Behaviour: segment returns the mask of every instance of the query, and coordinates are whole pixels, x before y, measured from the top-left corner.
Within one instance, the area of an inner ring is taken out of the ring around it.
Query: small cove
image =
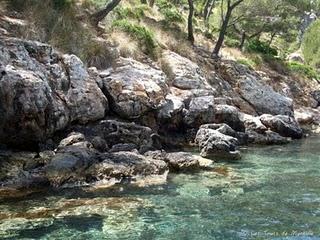
[[[287,145],[258,147],[249,147],[243,150],[243,158],[240,162],[232,163],[216,163],[214,169],[192,174],[170,174],[166,184],[147,187],[121,186],[93,191],[89,191],[85,189],[66,189],[55,192],[33,194],[20,199],[5,199],[0,201],[0,239],[147,239],[258,239],[320,239],[320,157],[319,152],[320,136],[313,136],[306,139],[295,141]]]

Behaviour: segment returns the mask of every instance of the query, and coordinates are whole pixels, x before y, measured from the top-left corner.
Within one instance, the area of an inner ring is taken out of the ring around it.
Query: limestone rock
[[[168,153],[166,157],[166,162],[168,162],[169,168],[170,170],[174,172],[181,171],[188,171],[199,170],[200,166],[198,159],[195,158],[191,153],[183,152],[175,152],[171,153]]]
[[[57,131],[66,128],[71,122],[75,122],[85,123],[103,118],[108,110],[108,101],[94,80],[89,75],[86,69],[80,59],[73,55],[62,55],[56,51],[49,45],[32,41],[27,41],[14,38],[6,38],[0,41],[0,52],[4,52],[0,59],[1,72],[0,77],[0,116],[0,142],[20,148],[35,148],[38,143],[43,141]]]
[[[153,149],[156,139],[155,133],[148,127],[142,126],[134,123],[126,122],[114,119],[108,120],[102,120],[98,122],[86,125],[87,126],[78,125],[73,127],[68,131],[74,131],[79,132],[84,134],[88,140],[92,142],[92,138],[98,137],[102,138],[110,148],[117,144],[134,144],[140,152],[144,152]]]
[[[317,106],[320,106],[320,90],[316,90],[312,92],[311,91],[311,96],[316,100],[317,104]]]
[[[93,165],[86,171],[87,179],[94,181],[107,181],[113,178],[117,179],[119,182],[124,181],[134,181],[135,178],[153,175],[161,175],[165,174],[168,170],[167,164],[163,161],[150,158],[138,154],[133,152],[117,152],[115,153],[105,154],[102,162]]]
[[[165,101],[165,97],[168,91],[168,88],[166,82],[166,78],[163,72],[131,59],[120,58],[115,68],[106,76],[102,75],[104,89],[112,100],[113,110],[120,116],[127,119],[132,119],[140,117],[145,113],[160,108]]]
[[[240,152],[237,149],[238,141],[236,138],[226,135],[222,133],[217,130],[212,129],[207,126],[203,128],[201,126],[196,135],[195,142],[199,145],[200,151],[200,155],[203,157],[212,159],[217,160],[225,159],[226,160],[237,160],[241,158]]]
[[[271,115],[265,114],[260,117],[261,122],[267,127],[271,129],[271,130],[280,134],[281,136],[286,137],[290,137],[295,139],[299,139],[303,137],[303,133],[302,130],[299,125],[294,118],[288,116],[282,115],[273,116]]]
[[[245,125],[247,136],[248,134],[248,141],[249,143],[265,145],[282,144],[287,143],[290,141],[288,138],[280,136],[279,134],[275,132],[270,130],[261,122],[260,117],[256,117],[251,115],[245,114],[241,114],[241,118]]]
[[[225,123],[231,127],[233,129],[240,132],[244,132],[245,131],[245,127],[243,122],[241,121],[240,116],[239,110],[235,107],[223,104],[224,105],[215,105],[214,108],[214,122],[217,123]]]
[[[197,89],[206,89],[211,90],[212,88],[208,83],[202,72],[197,64],[186,58],[181,56],[178,54],[168,50],[163,52],[162,57],[162,67],[169,77],[170,79],[170,85],[171,85],[180,89],[186,90]]]
[[[170,172],[178,172],[182,171],[182,172],[199,170],[200,166],[199,160],[194,156],[190,153],[186,152],[175,152],[167,153],[164,151],[158,150],[156,151],[149,151],[144,154],[144,155],[153,159],[161,160],[162,161],[167,162]]]
[[[84,141],[85,142],[80,142],[70,145],[58,150],[56,154],[45,168],[45,172],[46,176],[49,180],[51,185],[55,187],[59,187],[64,184],[76,184],[84,175],[86,169],[91,166],[94,162],[98,161],[97,157],[97,153],[92,147],[91,143]]]
[[[214,96],[204,96],[202,97],[198,97],[192,98],[187,109],[184,114],[184,118],[183,120],[186,125],[192,127],[198,127],[203,124],[208,123],[210,123],[214,121]]]
[[[238,82],[240,94],[241,94],[243,98],[251,104],[259,114],[285,115],[293,116],[293,104],[292,100],[274,91],[271,87],[260,82],[254,77],[249,75],[244,77]]]

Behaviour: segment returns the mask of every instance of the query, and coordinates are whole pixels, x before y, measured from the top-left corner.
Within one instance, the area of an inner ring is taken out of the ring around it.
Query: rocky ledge
[[[241,159],[240,146],[250,144],[283,144],[295,139],[303,138],[304,134],[299,123],[319,125],[319,106],[306,108],[295,105],[292,99],[269,86],[265,76],[236,63],[229,61],[211,63],[214,70],[209,71],[188,59],[170,51],[164,51],[159,62],[151,65],[134,60],[119,57],[115,65],[107,69],[86,68],[78,56],[62,54],[46,44],[7,37],[0,37],[0,177],[1,193],[11,189],[28,189],[52,186],[57,187],[135,182],[148,177],[166,179],[168,172],[197,171],[203,167],[196,155],[181,151],[183,147],[198,147],[201,156],[214,161],[224,160],[228,161]],[[314,92],[309,94],[314,101],[319,101],[318,95]],[[300,108],[295,114],[294,108]]]

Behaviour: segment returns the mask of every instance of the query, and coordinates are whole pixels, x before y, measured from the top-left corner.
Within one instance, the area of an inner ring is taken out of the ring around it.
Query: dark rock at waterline
[[[294,118],[288,116],[282,115],[278,115],[274,116],[265,114],[260,117],[261,122],[267,127],[271,129],[271,130],[280,134],[281,136],[286,137],[290,137],[294,139],[299,139],[303,137],[303,132],[299,125]]]
[[[242,114],[241,117],[243,122],[244,122],[246,129],[246,133],[248,136],[248,143],[267,145],[288,143],[290,140],[289,138],[281,136],[280,134],[270,130],[270,129],[261,122],[260,117],[256,117],[246,114]]]
[[[158,150],[156,151],[150,151],[145,153],[144,155],[151,158],[163,161],[167,163],[170,170],[170,172],[185,172],[199,170],[200,168],[200,164],[197,158],[190,153],[186,152],[175,152],[167,153],[164,151]]]
[[[112,179],[115,179],[120,182],[123,180],[135,181],[134,180],[139,177],[144,177],[152,175],[161,175],[165,174],[168,170],[168,166],[164,161],[155,159],[141,155],[135,152],[118,152],[114,153],[107,153],[102,156],[103,160],[97,164],[93,164],[86,172],[85,174],[87,181],[91,181],[95,182],[100,181],[108,181]]]
[[[265,132],[261,133],[251,130],[250,130],[247,131],[249,144],[250,143],[262,145],[270,145],[285,144],[290,142],[290,138],[283,137],[279,134],[270,130],[266,130]]]
[[[79,176],[83,176],[85,174],[85,170],[94,163],[98,161],[98,156],[97,152],[93,147],[91,143],[85,141],[83,142],[78,142],[72,145],[67,146],[60,149],[45,168],[45,173],[51,184],[56,187],[60,186],[65,183],[75,183],[79,178]]]
[[[200,155],[203,157],[212,159],[217,160],[223,159],[224,160],[237,160],[241,159],[240,152],[236,149],[239,143],[237,139],[231,136],[226,135],[220,132],[219,129],[214,129],[216,128],[215,124],[211,129],[209,124],[200,127],[197,133],[195,140],[196,144],[198,144],[200,151]]]
[[[102,120],[95,123],[89,124],[85,126],[81,125],[73,126],[68,130],[82,133],[88,141],[92,142],[96,138],[98,137],[105,141],[105,142],[111,149],[113,145],[121,144],[134,144],[138,150],[142,153],[146,151],[151,150],[155,147],[161,147],[154,132],[148,127],[142,126],[132,122],[126,122],[119,120]]]

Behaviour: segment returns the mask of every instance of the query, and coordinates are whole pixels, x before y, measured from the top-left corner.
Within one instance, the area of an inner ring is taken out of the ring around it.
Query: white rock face
[[[259,72],[259,73],[250,69],[245,66],[232,62],[223,62],[219,67],[222,76],[234,89],[237,94],[249,104],[249,106],[253,108],[258,115],[266,114],[279,115],[286,115],[293,116],[293,103],[292,99],[285,96],[275,91],[271,86],[266,83],[270,79],[266,76]],[[241,103],[240,109],[247,113],[253,114],[255,113],[246,111],[247,106],[243,106]]]
[[[165,74],[161,71],[144,64],[131,59],[120,58],[115,68],[106,76],[101,75],[105,89],[112,100],[113,110],[122,117],[129,119],[132,119],[140,117],[145,113],[152,110],[157,109],[164,104],[166,95],[168,91]]]
[[[259,114],[260,114],[285,115],[293,116],[293,103],[292,99],[286,97],[276,92],[269,86],[265,85],[258,81],[255,77],[249,75],[241,79],[238,83],[240,93],[244,99],[252,105]]]
[[[171,81],[171,85],[180,89],[186,90],[197,89],[213,89],[208,83],[206,79],[200,69],[198,65],[190,60],[175,53],[171,51],[165,51],[162,55],[162,64],[166,69]]]

